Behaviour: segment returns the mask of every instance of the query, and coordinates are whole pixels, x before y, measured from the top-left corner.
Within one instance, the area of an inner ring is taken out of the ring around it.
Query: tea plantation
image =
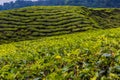
[[[33,7],[29,7],[13,10],[9,10],[0,12],[0,69],[0,80],[120,80],[120,13],[120,9],[105,9],[99,8],[94,9],[82,7],[68,6],[42,6],[38,7],[34,5]]]
[[[101,80],[119,80],[120,78],[120,32],[120,28],[115,28],[117,29],[100,30],[83,32],[64,35],[59,36],[47,37],[41,38],[43,39],[25,41],[7,44],[1,45],[0,48],[0,79],[3,80]]]
[[[106,29],[107,28],[119,27],[120,25],[120,9],[90,9],[85,7],[69,6],[34,6],[32,7],[28,7],[19,9],[3,11],[0,12],[0,44],[5,43],[17,41],[34,39],[46,36],[58,35],[62,34],[66,34],[76,32],[86,31],[86,30],[102,28]]]

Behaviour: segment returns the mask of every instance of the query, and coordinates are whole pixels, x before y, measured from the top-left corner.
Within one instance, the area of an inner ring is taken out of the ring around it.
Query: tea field
[[[98,29],[98,28],[105,29],[109,28],[118,27],[120,26],[120,11],[119,7],[118,9],[101,8],[99,9],[89,8],[77,6],[31,6],[33,7],[29,7],[17,9],[2,11],[0,13],[0,44],[14,42],[35,39],[40,38],[46,36],[50,36],[63,34],[67,34],[75,32],[82,32],[84,31]]]
[[[89,8],[77,6],[31,6],[33,7],[28,7],[17,9],[2,11],[0,13],[0,80],[120,80],[120,23],[120,8]]]
[[[7,44],[0,45],[0,80],[120,80],[120,28],[113,28],[115,29],[110,29],[102,30],[98,29],[94,30],[90,30],[83,32],[77,32],[77,33],[61,35],[57,36],[45,37],[40,39],[23,41],[19,42],[15,42]]]

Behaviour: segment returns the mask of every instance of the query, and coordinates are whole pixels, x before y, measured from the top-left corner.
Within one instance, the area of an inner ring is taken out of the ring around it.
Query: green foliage
[[[57,36],[49,37],[45,37],[41,39],[35,40],[25,41],[13,43],[8,44],[0,45],[0,79],[3,80],[31,80],[79,80],[77,79],[84,80],[119,80],[120,78],[120,74],[119,76],[120,70],[120,44],[119,46],[120,40],[120,31],[119,33],[120,28],[114,28],[116,29],[98,30],[94,31],[92,30],[84,32]]]
[[[19,9],[4,11],[0,12],[0,44],[12,42],[17,41],[33,39],[39,38],[45,36],[51,36],[55,35],[66,34],[76,32],[86,31],[92,29],[104,28],[105,30],[106,28],[119,27],[120,25],[120,16],[119,14],[120,10],[118,9],[101,9],[95,8],[90,9],[85,7],[73,6],[34,6],[32,7],[28,7]]]
[[[42,6],[38,7],[35,6],[13,10],[6,11],[0,12],[0,45],[0,60],[0,79],[3,80],[78,80],[76,79],[85,80],[107,80],[105,79],[112,80],[120,80],[120,74],[119,76],[120,70],[120,45],[119,47],[120,39],[120,32],[118,32],[120,28],[112,29],[107,28],[120,27],[120,20],[119,9],[90,9],[83,7],[63,6]],[[42,38],[37,40],[29,40],[32,39],[36,39],[38,38]],[[20,42],[12,43],[16,41],[21,41]],[[22,41],[20,40],[28,40],[30,41]],[[13,42],[8,44],[3,43]],[[73,32],[81,32],[82,33],[76,33]],[[100,30],[102,29],[108,29],[106,30]],[[61,34],[67,34],[65,35],[59,35]],[[87,31],[83,33],[82,31]],[[74,34],[68,34],[70,33],[74,33]],[[47,37],[52,36],[54,37]]]
[[[0,10],[6,10],[11,9],[24,7],[31,6],[36,6],[34,5],[39,6],[37,5],[41,6],[42,5],[46,6],[50,6],[57,5],[55,6],[62,5],[67,5],[82,6],[92,7],[96,7],[107,8],[105,7],[109,8],[107,7],[112,8],[120,8],[120,0],[114,0],[116,1],[112,0],[37,0],[34,2],[31,0],[16,0],[15,2],[11,2],[5,3],[2,5],[0,5]],[[31,12],[33,11],[28,11]]]

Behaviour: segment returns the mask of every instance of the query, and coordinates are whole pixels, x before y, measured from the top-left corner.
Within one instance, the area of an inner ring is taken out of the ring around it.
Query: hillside
[[[3,80],[79,80],[77,79],[84,80],[120,80],[120,74],[119,76],[120,70],[120,28],[116,28],[114,29],[100,30],[92,31],[94,30],[83,32],[79,32],[77,33],[64,35],[49,37],[41,38],[43,39],[25,41],[13,43],[8,44],[0,45],[0,79]]]
[[[68,6],[32,6],[34,7],[29,7],[18,9],[11,10],[5,11],[1,11],[0,14],[0,44],[17,41],[25,40],[34,39],[46,36],[50,36],[63,34],[67,34],[75,32],[78,32],[96,29],[104,29],[116,27],[120,27],[120,9],[110,9],[108,8],[98,9],[82,7]]]

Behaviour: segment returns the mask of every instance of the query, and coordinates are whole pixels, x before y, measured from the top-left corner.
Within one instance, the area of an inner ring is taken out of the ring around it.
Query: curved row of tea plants
[[[119,14],[120,10],[118,9],[103,9],[99,10],[95,9],[89,9],[84,7],[66,6],[35,6],[31,7],[28,7],[19,9],[4,11],[0,12],[0,44],[4,43],[17,41],[29,39],[35,39],[39,37],[46,36],[58,35],[62,34],[66,34],[76,32],[85,31],[90,29],[99,28],[103,28],[116,27],[120,26],[119,21],[120,23],[120,16]],[[110,22],[112,21],[113,23],[111,24]],[[104,17],[105,15],[105,19]],[[102,27],[99,27],[100,26]]]
[[[0,79],[3,80],[119,80],[120,78],[120,32],[120,28],[115,28],[117,29],[98,30],[94,31],[89,31],[78,33],[49,37],[45,37],[41,39],[35,40],[25,41],[13,43],[8,44],[0,45]]]

